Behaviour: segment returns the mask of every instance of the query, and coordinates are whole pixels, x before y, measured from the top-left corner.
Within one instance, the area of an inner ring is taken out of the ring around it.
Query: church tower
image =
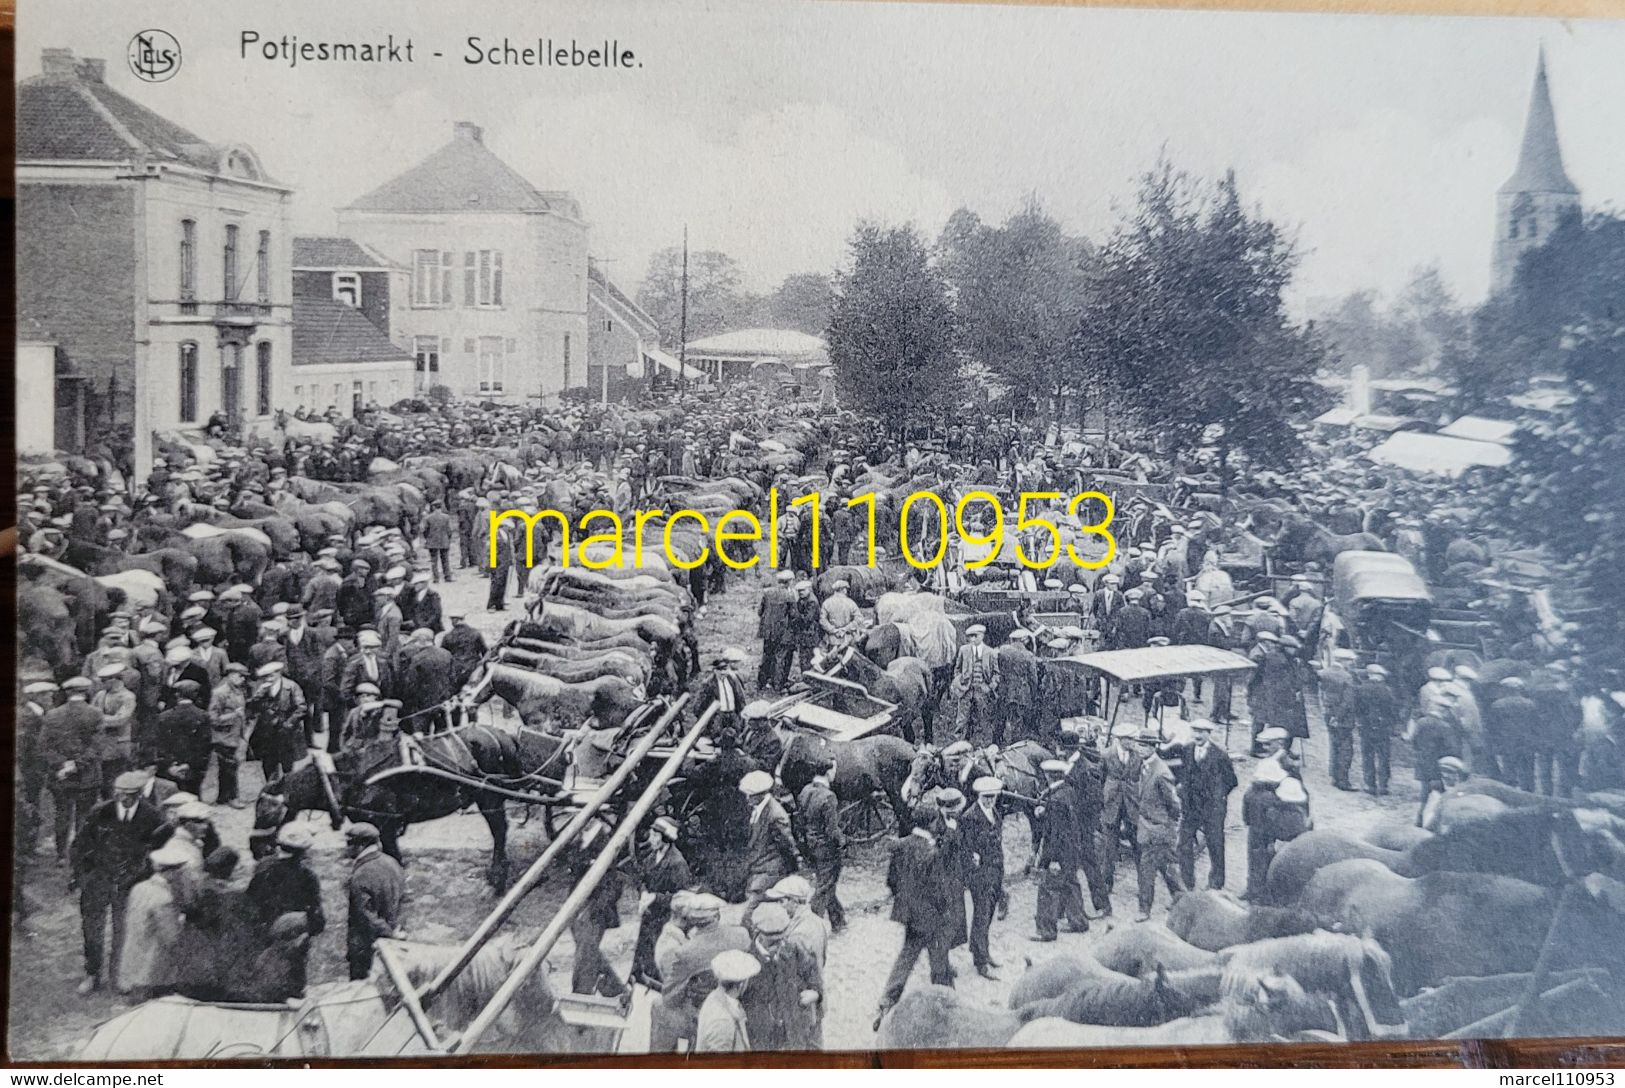
[[[1510,288],[1522,254],[1543,244],[1566,216],[1579,213],[1580,192],[1564,171],[1543,51],[1539,55],[1518,161],[1514,173],[1497,191],[1491,286],[1492,295]]]

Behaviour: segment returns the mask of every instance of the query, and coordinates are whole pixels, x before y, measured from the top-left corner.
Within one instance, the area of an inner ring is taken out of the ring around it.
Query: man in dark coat
[[[432,589],[428,573],[420,571],[412,576],[408,589],[403,592],[397,602],[403,617],[402,627],[408,629],[426,628],[437,635],[445,630],[441,597],[438,592]]]
[[[96,802],[101,788],[101,762],[94,756],[103,715],[87,702],[93,685],[87,677],[75,676],[64,681],[61,689],[66,697],[65,702],[45,712],[42,718],[40,748],[47,772],[46,784],[55,808],[55,848],[59,859],[67,859],[71,835],[76,834]]]
[[[797,816],[794,829],[814,874],[815,890],[810,904],[813,911],[827,920],[832,930],[837,933],[845,928],[846,916],[838,897],[837,887],[843,863],[844,834],[840,827],[838,802],[831,785],[835,764],[826,756],[822,756],[812,779],[802,789],[797,799]]]
[[[303,605],[291,605],[286,614],[287,629],[282,638],[288,678],[300,688],[305,700],[307,737],[319,732],[325,699],[323,658],[330,644],[330,635],[308,625]]]
[[[371,973],[375,942],[381,938],[401,937],[400,919],[405,896],[405,875],[400,863],[381,851],[379,830],[372,824],[361,821],[346,828],[347,849],[353,862],[349,883],[346,950],[350,979],[366,979]]]
[[[982,776],[971,784],[977,800],[960,820],[961,842],[965,855],[966,868],[965,881],[971,902],[969,944],[976,972],[986,978],[993,978],[991,969],[1000,966],[990,955],[989,932],[995,911],[1004,889],[1003,817],[997,808],[1004,784],[996,777]]]
[[[436,582],[443,580],[449,582],[453,580],[449,556],[453,538],[457,531],[456,522],[440,502],[434,502],[423,520],[422,529],[425,547],[429,551],[431,575]]]
[[[1357,656],[1353,649],[1339,648],[1332,652],[1332,662],[1319,673],[1319,693],[1330,744],[1329,771],[1334,787],[1345,792],[1353,789],[1350,779],[1355,747],[1354,736],[1357,722],[1354,699],[1356,680],[1349,667]]]
[[[1040,672],[1038,660],[1030,648],[1032,633],[1023,627],[1011,632],[1006,643],[997,649],[998,673],[1000,680],[998,699],[1001,705],[1002,719],[996,727],[994,742],[1003,746],[1025,739],[1039,739],[1037,715],[1040,689]]]
[[[570,929],[575,945],[571,982],[571,992],[616,997],[625,992],[626,984],[604,955],[601,945],[605,932],[621,925],[617,905],[623,885],[622,876],[612,867],[605,874],[571,922]],[[572,885],[581,882],[602,848],[603,825],[595,821],[590,823],[571,856],[570,875]]]
[[[1085,745],[1079,732],[1074,726],[1061,728],[1058,757],[1069,764],[1067,780],[1076,793],[1079,828],[1078,843],[1082,868],[1092,904],[1097,912],[1107,915],[1111,914],[1110,885],[1101,854],[1100,834],[1104,804],[1104,766],[1100,754],[1090,745]]]
[[[366,559],[352,559],[350,574],[344,578],[337,591],[336,606],[341,622],[357,629],[371,623],[374,617],[373,592],[369,578],[372,566]]]
[[[1391,739],[1402,718],[1401,706],[1389,683],[1387,670],[1380,664],[1367,665],[1365,677],[1355,689],[1354,702],[1361,752],[1365,792],[1375,795],[1386,795],[1388,791]]]
[[[176,704],[160,715],[157,725],[159,751],[164,775],[175,781],[182,791],[198,795],[209,763],[212,740],[212,726],[207,712],[194,701],[199,697],[199,688],[193,681],[183,681],[175,687]]]
[[[1239,785],[1229,754],[1211,741],[1215,723],[1198,718],[1189,724],[1195,737],[1192,742],[1180,746],[1182,816],[1179,825],[1177,852],[1182,881],[1187,888],[1194,888],[1197,837],[1202,837],[1210,863],[1208,888],[1223,889],[1226,879],[1224,832],[1229,794]]]
[[[488,647],[480,632],[467,624],[465,615],[453,613],[450,617],[451,629],[441,638],[441,646],[451,654],[454,662],[453,681],[455,689],[463,688],[488,651]]]
[[[931,983],[952,987],[954,976],[949,960],[949,921],[947,891],[936,841],[930,830],[938,815],[933,805],[918,805],[912,814],[910,833],[895,844],[888,867],[887,884],[893,898],[891,919],[904,924],[904,941],[890,971],[876,1020],[876,1031],[881,1017],[900,999],[922,951],[929,956]]]
[[[789,613],[796,596],[793,590],[794,574],[787,570],[779,572],[778,583],[763,592],[758,610],[758,636],[762,641],[761,661],[758,669],[757,687],[766,690],[779,690],[787,684],[794,650],[791,640]]]
[[[250,653],[261,632],[263,617],[262,610],[249,594],[238,589],[230,595],[231,609],[225,619],[224,635],[228,654],[231,660],[247,664]],[[227,599],[224,593],[221,599]]]
[[[1113,728],[1111,742],[1102,758],[1103,774],[1102,834],[1103,842],[1099,854],[1108,894],[1115,885],[1116,868],[1125,838],[1137,857],[1137,790],[1142,754],[1131,741],[1137,731],[1131,723],[1123,722]]]
[[[116,987],[115,971],[123,948],[126,901],[132,888],[145,877],[145,866],[151,838],[163,820],[158,807],[140,796],[146,776],[133,771],[119,775],[113,784],[113,797],[92,807],[72,845],[72,872],[79,889],[85,972],[79,991],[82,995],[98,988],[104,961],[109,967],[108,982]],[[112,949],[106,949],[106,929],[111,921]]]
[[[162,687],[158,703],[163,710],[176,705],[176,689],[183,680],[196,684],[197,706],[207,706],[212,692],[212,681],[206,668],[196,658],[183,640],[172,640],[165,652],[165,665],[162,676]]]
[[[459,687],[454,683],[456,664],[450,652],[434,644],[428,628],[419,628],[412,634],[409,644],[412,648],[402,672],[400,693],[403,705],[402,712],[403,728],[410,732],[427,732],[447,724],[448,720],[443,705],[457,693]]]
[[[749,805],[748,826],[744,855],[747,869],[746,914],[762,900],[768,890],[783,877],[798,871],[800,864],[788,816],[772,794],[773,778],[768,771],[756,770],[748,773],[740,780],[739,789]]]
[[[1152,633],[1152,614],[1143,604],[1144,591],[1137,588],[1128,590],[1124,595],[1126,603],[1114,613],[1105,628],[1106,647],[1111,650],[1141,648],[1145,646]]]
[[[1160,734],[1149,727],[1136,738],[1142,754],[1136,806],[1138,855],[1137,862],[1137,880],[1140,922],[1148,920],[1155,898],[1155,881],[1158,875],[1162,876],[1171,897],[1176,897],[1184,890],[1174,861],[1178,830],[1182,821],[1182,804],[1173,773],[1157,752]]]
[[[323,652],[320,665],[322,701],[317,718],[320,731],[326,734],[328,751],[338,748],[339,733],[348,711],[343,691],[344,674],[348,662],[356,653],[355,632],[346,626],[337,631],[333,640]]]
[[[672,914],[671,902],[674,893],[693,887],[694,881],[688,862],[676,845],[679,829],[674,819],[662,816],[652,822],[646,841],[647,854],[640,860],[638,878],[643,890],[640,896],[640,920],[631,973],[653,989],[660,989],[661,981],[654,954],[656,941]]]
[[[249,737],[248,748],[252,758],[261,761],[264,778],[268,781],[290,770],[306,749],[304,696],[298,686],[284,676],[285,666],[279,662],[269,662],[256,671],[256,686],[248,702]]]
[[[1503,782],[1532,792],[1535,786],[1533,760],[1534,744],[1539,706],[1526,695],[1526,683],[1521,677],[1509,676],[1499,681],[1498,696],[1487,708],[1485,719],[1487,745],[1495,765],[1482,770]]]
[[[811,666],[813,652],[819,646],[822,637],[819,604],[810,581],[802,580],[795,583],[794,590],[795,596],[788,613],[789,640],[794,652],[798,668],[803,675]]]
[[[1086,932],[1089,927],[1077,876],[1082,859],[1078,843],[1082,830],[1078,814],[1078,800],[1075,790],[1067,781],[1068,763],[1057,758],[1041,763],[1047,785],[1035,810],[1041,821],[1041,840],[1036,851],[1040,882],[1037,897],[1034,941],[1052,942],[1057,939],[1059,918],[1064,914],[1073,932]]]
[[[824,994],[823,972],[813,953],[800,943],[787,939],[791,921],[780,903],[764,903],[751,918],[757,935],[751,951],[762,968],[744,993],[742,1004],[747,1016],[749,1040],[752,1050],[813,1050],[822,1047],[821,1017]]]
[[[363,682],[369,682],[377,686],[384,697],[398,696],[398,681],[393,663],[383,652],[383,640],[376,630],[366,629],[357,634],[357,652],[345,665],[340,684],[340,694],[347,710],[355,705],[355,686]]]
[[[277,854],[260,863],[249,883],[246,894],[264,939],[268,940],[273,923],[286,914],[295,912],[304,916],[307,936],[315,938],[325,930],[326,920],[322,905],[320,881],[308,865],[306,856],[314,840],[311,832],[300,823],[287,823],[280,828],[276,835]]]

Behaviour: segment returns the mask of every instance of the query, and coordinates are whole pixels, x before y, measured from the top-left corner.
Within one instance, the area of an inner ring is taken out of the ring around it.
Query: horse
[[[1380,538],[1370,533],[1336,534],[1301,514],[1282,514],[1280,529],[1275,541],[1277,553],[1282,559],[1318,563],[1328,570],[1338,555],[1345,551],[1388,551]]]
[[[1333,1004],[1350,1037],[1358,1039],[1404,1036],[1406,1028],[1393,978],[1393,961],[1375,938],[1319,931],[1244,944],[1217,954],[1224,968],[1221,990],[1227,997],[1248,992],[1262,979],[1284,976],[1294,979],[1306,993],[1325,995]]]
[[[958,779],[944,763],[940,749],[930,744],[921,746],[913,757],[908,780],[904,787],[905,799],[917,799],[935,788],[958,788],[984,775],[998,777],[1005,786],[999,797],[998,811],[1003,815],[1019,812],[1026,816],[1034,844],[1040,840],[1041,830],[1036,809],[1045,787],[1041,764],[1055,756],[1036,741],[1024,740],[1005,748],[992,747],[974,750],[970,757],[969,769]]]
[[[1215,952],[1226,948],[1259,940],[1310,932],[1318,928],[1332,929],[1317,914],[1294,907],[1275,907],[1242,903],[1229,893],[1214,890],[1188,892],[1176,899],[1169,911],[1167,925],[1171,932],[1194,947]]]
[[[398,838],[410,824],[442,818],[475,804],[490,829],[493,846],[486,879],[494,890],[505,890],[509,877],[506,797],[481,787],[484,783],[514,792],[555,794],[562,786],[564,771],[571,757],[567,738],[522,727],[511,733],[478,723],[411,740],[384,738],[332,757],[329,771],[325,754],[317,754],[266,784],[263,796],[281,799],[282,804],[256,806],[256,829],[276,827],[304,811],[326,811],[336,831],[347,818],[377,825],[384,851],[403,863]]]
[[[930,670],[921,659],[914,657],[898,657],[882,668],[855,646],[850,646],[836,654],[833,666],[829,666],[829,654],[815,664],[815,670],[830,675],[845,675],[876,698],[893,704],[899,709],[894,723],[904,739],[913,744],[915,737],[914,722],[921,722],[929,733],[931,727],[934,703]]]
[[[1158,966],[1141,978],[1112,974],[1082,978],[1062,994],[1025,1005],[1016,1010],[1024,1023],[1047,1017],[1057,1016],[1079,1023],[1132,1027],[1152,1026],[1190,1015],[1211,1002],[1216,993],[1204,995],[1187,993],[1170,986],[1165,970]],[[1211,973],[1216,991],[1217,971]]]
[[[146,1001],[98,1025],[74,1056],[76,1061],[202,1060],[267,1058],[393,1057],[427,1052],[387,975],[377,966],[371,979],[311,985],[302,1001],[295,1004],[208,1002],[172,995]],[[561,1019],[544,968],[531,973],[480,1050],[563,1053],[580,1050],[575,1032]],[[462,1033],[496,993],[518,961],[525,947],[506,934],[485,944],[429,1008],[430,1019],[443,1039]],[[391,939],[387,945],[403,967],[410,984],[421,987],[453,960],[461,947]]]
[[[849,741],[832,740],[803,733],[783,731],[784,749],[774,775],[795,797],[810,782],[823,758],[833,759],[836,769],[830,786],[841,806],[867,803],[877,791],[883,792],[896,819],[900,835],[910,827],[910,807],[905,799],[903,787],[910,773],[914,750],[907,741],[885,734],[876,734]]]

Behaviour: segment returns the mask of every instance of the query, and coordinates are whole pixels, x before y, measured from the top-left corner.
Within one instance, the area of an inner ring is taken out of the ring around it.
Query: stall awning
[[[1123,683],[1134,683],[1161,678],[1242,672],[1254,669],[1256,664],[1247,657],[1230,651],[1203,645],[1173,645],[1100,652],[1062,659],[1101,673]]]
[[[1469,415],[1458,418],[1439,431],[1440,435],[1470,440],[1510,445],[1519,426],[1516,422]]]
[[[651,360],[662,369],[685,378],[698,378],[703,377],[703,371],[691,364],[684,367],[677,358],[658,348],[645,346],[642,350],[643,355],[647,360]]]
[[[1373,461],[1424,474],[1456,476],[1476,467],[1503,467],[1511,461],[1511,451],[1506,445],[1435,434],[1400,432],[1392,435],[1365,454]]]

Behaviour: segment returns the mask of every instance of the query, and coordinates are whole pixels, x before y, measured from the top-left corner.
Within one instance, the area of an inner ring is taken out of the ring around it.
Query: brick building
[[[293,296],[294,332],[288,406],[322,414],[331,405],[347,416],[366,403],[387,406],[421,391],[438,376],[438,356],[413,355],[406,345],[390,338],[410,289],[409,273],[369,248],[345,237],[296,237],[293,249]]]
[[[154,435],[201,428],[217,410],[246,423],[269,417],[280,401],[289,367],[292,329],[290,190],[272,179],[246,143],[209,143],[108,86],[103,60],[75,58],[69,49],[46,49],[41,74],[19,83],[17,106],[17,285],[19,323],[57,346],[59,381],[76,381],[84,420],[80,441],[109,444],[142,479],[153,464]]]

